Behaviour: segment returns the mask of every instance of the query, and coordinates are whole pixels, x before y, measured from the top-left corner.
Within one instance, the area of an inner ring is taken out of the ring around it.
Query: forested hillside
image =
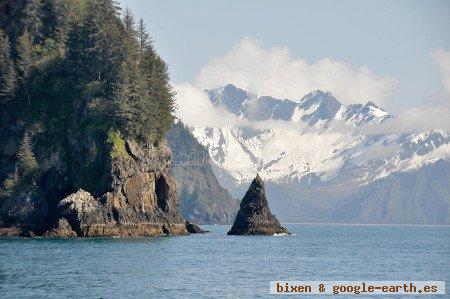
[[[121,10],[113,0],[3,0],[0,5],[0,138],[0,181],[2,185],[0,204],[0,221],[3,225],[22,221],[34,223],[37,218],[48,222],[61,198],[81,188],[99,196],[112,188],[111,181],[104,178],[112,176],[107,161],[127,154],[125,147],[128,140],[133,140],[145,147],[158,147],[173,122],[174,101],[165,63],[156,53],[142,20],[136,22],[129,10]]]
[[[108,135],[113,142],[122,137],[138,139],[154,143],[159,141],[173,122],[173,101],[165,64],[155,52],[142,20],[136,24],[130,11],[121,12],[112,0],[94,0],[88,1],[52,0],[46,1],[31,0],[27,1],[6,1],[2,3],[0,31],[1,45],[1,75],[2,132],[15,125],[15,137],[20,136],[16,154],[13,158],[17,163],[2,160],[2,182],[8,176],[5,187],[9,193],[21,182],[35,181],[39,180],[41,166],[36,156],[41,144],[65,147],[72,122],[83,116],[82,129],[106,140]]]

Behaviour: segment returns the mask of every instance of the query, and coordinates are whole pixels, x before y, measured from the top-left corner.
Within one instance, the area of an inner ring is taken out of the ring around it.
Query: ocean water
[[[447,282],[446,294],[449,294],[450,274],[450,226],[393,226],[286,224],[287,228],[296,235],[290,236],[225,236],[229,226],[203,226],[212,233],[201,235],[122,239],[112,238],[54,240],[37,238],[33,239],[0,238],[0,298],[43,297],[121,298],[128,297],[175,298],[200,298],[223,297],[238,298],[269,297],[269,281],[274,280],[427,280],[442,280]]]

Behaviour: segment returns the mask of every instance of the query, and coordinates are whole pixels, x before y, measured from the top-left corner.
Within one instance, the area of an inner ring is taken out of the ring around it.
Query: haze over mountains
[[[448,160],[450,156],[449,133],[441,130],[417,131],[399,134],[390,132],[387,125],[396,117],[372,102],[344,105],[329,92],[317,90],[297,99],[278,99],[268,96],[258,96],[232,85],[206,91],[214,106],[224,108],[244,121],[242,125],[231,125],[227,127],[192,127],[192,134],[207,148],[213,162],[213,169],[221,184],[227,187],[233,195],[241,198],[244,190],[258,172],[267,183],[268,197],[275,214],[284,222],[323,221],[380,223],[450,223],[450,164]]]

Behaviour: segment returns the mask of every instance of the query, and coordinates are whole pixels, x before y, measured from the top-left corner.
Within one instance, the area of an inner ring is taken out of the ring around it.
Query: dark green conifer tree
[[[149,35],[145,27],[145,25],[143,20],[142,17],[139,21],[138,30],[139,51],[139,62],[140,64],[143,59],[144,54],[146,50],[149,46],[150,46],[151,42]]]
[[[145,116],[145,118],[155,120],[152,124],[144,129],[149,131],[155,140],[163,139],[165,134],[173,123],[174,119],[173,115],[175,107],[173,98],[174,94],[169,83],[169,77],[166,64],[159,56],[154,49],[152,43],[148,38],[148,34],[141,19],[139,27],[140,60],[139,65],[146,82],[146,87],[149,98],[148,103],[142,112]]]
[[[15,89],[16,83],[16,74],[13,62],[10,55],[10,46],[8,37],[2,29],[0,29],[0,100],[3,102],[9,100],[13,97]]]
[[[20,94],[24,96],[25,102],[28,106],[31,104],[30,93],[30,77],[35,60],[35,55],[33,47],[32,38],[28,31],[26,29],[23,34],[18,38],[17,45],[16,47],[18,56],[17,62],[18,76],[21,88],[23,92]]]
[[[0,181],[11,187],[20,178],[29,183],[38,182],[40,172],[38,162],[46,160],[55,149],[61,152],[69,169],[80,161],[86,164],[78,165],[82,177],[86,173],[87,180],[92,181],[91,171],[83,171],[90,167],[100,171],[104,167],[109,148],[108,137],[115,136],[115,140],[131,139],[148,144],[155,144],[162,140],[173,121],[174,102],[166,65],[156,52],[141,19],[137,25],[130,10],[125,10],[123,15],[114,0],[2,0],[0,5],[0,100],[3,108],[0,112],[0,132],[15,139],[20,146],[16,152],[5,158],[0,151],[0,162],[11,161],[0,168]],[[85,138],[93,141],[75,153],[70,138]],[[23,135],[18,132],[30,132]]]
[[[21,183],[26,183],[30,182],[34,183],[34,180],[38,170],[38,164],[35,156],[33,150],[33,146],[31,137],[29,133],[25,131],[25,133],[19,147],[17,154],[18,168],[20,176]]]
[[[22,20],[23,24],[23,30],[28,32],[33,42],[38,42],[42,41],[42,31],[41,33],[42,25],[42,4],[41,0],[27,0],[22,12],[24,16]]]
[[[47,38],[51,38],[56,40],[60,39],[64,39],[64,37],[67,33],[67,29],[69,18],[70,6],[67,0],[45,0],[42,6],[42,31],[43,35]]]

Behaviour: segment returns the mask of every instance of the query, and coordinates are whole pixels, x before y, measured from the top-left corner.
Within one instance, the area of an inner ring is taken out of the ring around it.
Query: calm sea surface
[[[183,298],[226,297],[240,298],[269,296],[269,281],[275,280],[443,280],[447,282],[447,294],[449,294],[450,276],[450,226],[382,226],[286,224],[287,228],[296,235],[279,237],[269,236],[225,236],[229,226],[204,226],[211,234],[174,237],[119,239],[104,238],[92,239],[74,239],[64,240],[0,238],[0,298],[37,297],[114,297],[118,298],[129,297]]]

